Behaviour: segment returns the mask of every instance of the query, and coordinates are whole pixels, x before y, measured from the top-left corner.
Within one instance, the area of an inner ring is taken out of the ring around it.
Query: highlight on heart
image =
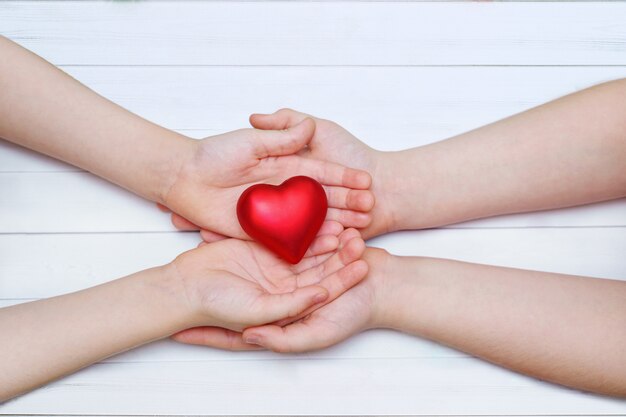
[[[386,328],[431,340],[543,381],[605,395],[626,397],[626,270],[619,270],[626,252],[622,246],[601,255],[606,270],[593,278],[577,275],[587,250],[602,241],[583,227],[567,227],[563,234],[589,237],[572,255],[573,262],[548,272],[473,263],[465,248],[479,248],[482,257],[496,250],[471,231],[492,224],[488,235],[499,240],[497,251],[515,252],[521,218],[499,217],[494,223],[459,223],[507,214],[544,211],[540,217],[525,217],[536,229],[577,216],[548,210],[614,200],[604,213],[612,221],[624,220],[626,189],[626,79],[605,82],[442,141],[425,143],[423,132],[415,131],[415,147],[399,150],[388,144],[398,120],[384,121],[385,110],[368,117],[390,131],[359,129],[363,141],[336,122],[289,109],[249,117],[250,127],[197,140],[153,123],[122,108],[13,41],[0,36],[0,138],[16,145],[0,147],[0,162],[18,165],[25,160],[23,147],[78,167],[54,178],[65,185],[50,193],[58,222],[81,219],[117,233],[117,212],[110,213],[108,204],[134,204],[151,218],[149,239],[126,250],[110,245],[100,254],[104,237],[80,230],[84,255],[107,268],[129,258],[140,263],[146,257],[157,265],[114,280],[71,266],[68,286],[100,279],[99,284],[50,298],[31,301],[17,297],[0,312],[0,402],[11,399],[116,354],[161,339],[230,350],[270,350],[280,354],[325,349],[366,330]],[[27,230],[37,220],[31,209],[39,202],[24,199],[25,181],[7,180],[0,204],[5,230],[36,243],[46,239]],[[96,175],[135,194],[93,204],[71,184],[97,184]],[[538,240],[543,249],[527,246],[523,256],[548,259],[543,250],[567,250]],[[36,244],[29,245],[28,259],[15,272],[42,266]],[[0,267],[12,259],[13,247],[5,244]],[[168,215],[141,206],[142,198],[154,203]],[[454,248],[459,259],[441,257]],[[55,266],[43,263],[43,270],[54,273]],[[594,222],[608,222],[604,215],[594,217]],[[417,122],[403,121],[403,126],[421,126]],[[6,178],[16,178],[4,164]]]

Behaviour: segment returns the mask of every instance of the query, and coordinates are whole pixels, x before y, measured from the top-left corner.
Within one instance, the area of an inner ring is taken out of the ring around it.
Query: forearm
[[[187,318],[174,280],[169,279],[168,266],[147,270],[89,289],[61,296],[0,309],[0,332],[3,336],[0,345],[0,402],[35,388],[107,357],[145,343],[168,336],[175,332],[183,329]]]
[[[430,258],[393,257],[386,288],[390,288],[387,298],[393,303],[381,317],[381,325],[432,339],[517,371],[564,385],[607,394],[626,396],[626,282],[521,270]]]
[[[149,199],[160,202],[174,178],[183,156],[187,154],[191,140],[140,118],[97,94],[41,58],[5,38],[0,37],[0,90],[0,137],[23,146],[65,161],[94,173]]]
[[[508,213],[523,212],[570,206],[618,198],[626,196],[626,86],[626,80],[620,80],[594,87],[565,97],[511,117],[441,142],[405,151],[385,154],[381,181],[394,184],[393,204],[397,230],[434,227],[467,220]]]

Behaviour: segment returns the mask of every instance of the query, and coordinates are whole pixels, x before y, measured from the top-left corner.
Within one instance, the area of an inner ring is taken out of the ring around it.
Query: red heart
[[[323,187],[314,179],[304,176],[297,176],[289,179],[278,186],[263,184],[254,185],[245,190],[240,197],[237,206],[237,214],[239,222],[246,233],[254,239],[290,263],[295,264],[301,260],[323,223],[327,212],[327,199]]]

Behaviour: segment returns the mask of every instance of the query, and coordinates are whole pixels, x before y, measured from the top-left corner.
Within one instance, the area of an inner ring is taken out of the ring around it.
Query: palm
[[[171,206],[177,213],[202,227],[224,235],[243,238],[245,235],[238,222],[235,209],[239,196],[250,186],[259,183],[279,184],[291,177],[303,173],[302,158],[295,155],[261,159],[255,156],[251,147],[246,145],[246,141],[226,141],[219,147],[214,146],[217,140],[226,138],[218,137],[205,139],[199,146],[193,163],[181,174],[182,182],[179,188],[173,188],[169,198],[175,202]]]
[[[259,327],[246,329],[243,334],[244,340],[256,339],[259,344],[275,351],[284,352],[296,352],[320,349],[336,344],[361,331],[377,326],[373,318],[381,314],[377,309],[379,304],[377,299],[383,290],[385,278],[388,274],[384,271],[386,253],[379,249],[368,249],[364,256],[370,264],[376,266],[363,281],[334,301],[316,310],[304,319],[284,327],[277,325],[267,325]]]
[[[341,194],[345,194],[349,188],[369,188],[369,175],[324,161],[307,158],[296,154],[301,149],[306,146],[314,131],[314,123],[309,120],[288,131],[266,131],[245,129],[205,139],[195,144],[190,160],[182,167],[174,184],[167,195],[166,206],[186,220],[190,229],[198,227],[229,236],[243,238],[247,238],[237,221],[235,207],[239,197],[246,188],[257,183],[267,183],[276,185],[295,175],[307,175],[317,180],[324,185],[327,193],[333,193],[337,196],[329,199],[329,206],[341,210],[346,201],[341,201]],[[351,226],[351,218],[358,217],[356,213],[344,217],[343,226]],[[369,194],[368,190],[360,192]]]
[[[199,309],[205,311],[219,311],[218,316],[212,313],[213,321],[219,321],[221,329],[214,327],[202,327],[190,329],[177,334],[175,339],[189,343],[197,343],[199,334],[204,342],[210,336],[213,345],[230,348],[239,347],[244,344],[224,346],[225,341],[233,342],[233,333],[225,329],[241,331],[241,326],[236,324],[243,322],[253,325],[264,324],[255,322],[252,317],[241,317],[242,312],[262,311],[258,306],[258,300],[267,295],[288,295],[300,290],[314,286],[324,287],[329,296],[324,302],[330,302],[358,282],[365,276],[367,269],[366,264],[359,259],[364,249],[364,243],[355,229],[348,229],[340,234],[339,239],[328,235],[318,237],[304,259],[297,265],[288,264],[263,248],[257,243],[235,239],[229,239],[206,245],[184,255],[192,257],[186,269],[191,271],[188,275],[198,277],[207,276],[207,271],[221,271],[217,280],[212,273],[210,279],[195,280],[192,285],[194,297],[200,305]],[[301,318],[323,305],[319,304],[297,312],[290,311],[288,315],[276,319],[286,319],[290,322]],[[253,315],[263,317],[260,312]]]

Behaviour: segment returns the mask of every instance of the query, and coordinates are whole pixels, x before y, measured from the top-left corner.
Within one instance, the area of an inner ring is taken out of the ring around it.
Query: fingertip
[[[350,168],[346,168],[346,173],[345,171],[343,185],[350,188],[355,189],[359,189],[364,190],[370,188],[372,181],[372,177],[368,172],[361,170]]]
[[[369,212],[373,207],[375,203],[375,198],[372,192],[368,190],[356,190],[352,189],[348,191],[347,204],[347,208],[353,210],[363,212]]]
[[[158,203],[156,203],[157,208],[161,211],[167,213],[171,212],[171,210],[169,208],[162,204]]]
[[[316,292],[311,299],[314,304],[322,303],[323,302],[327,300],[329,296],[329,293],[327,289],[321,286],[315,286],[317,291]]]
[[[375,194],[370,191],[363,191],[359,197],[359,199],[358,203],[361,210],[367,212],[371,211],[374,208],[375,204]]]
[[[339,244],[339,240],[337,236],[333,235],[319,235],[315,240],[307,252],[305,257],[316,256],[324,254],[333,251],[338,248]]]
[[[354,228],[349,228],[345,230],[344,230],[340,236],[339,237],[340,243],[340,247],[343,248],[347,243],[356,238],[362,237],[361,236],[358,230]]]
[[[171,222],[178,230],[187,231],[193,231],[200,230],[198,226],[177,214],[176,213],[172,213],[171,218]]]
[[[339,236],[343,232],[344,228],[342,224],[337,221],[333,220],[326,220],[318,232],[318,236],[327,235]]]
[[[355,237],[348,241],[347,243],[341,251],[340,255],[344,264],[348,264],[355,260],[359,259],[365,251],[365,243],[360,236]]]

